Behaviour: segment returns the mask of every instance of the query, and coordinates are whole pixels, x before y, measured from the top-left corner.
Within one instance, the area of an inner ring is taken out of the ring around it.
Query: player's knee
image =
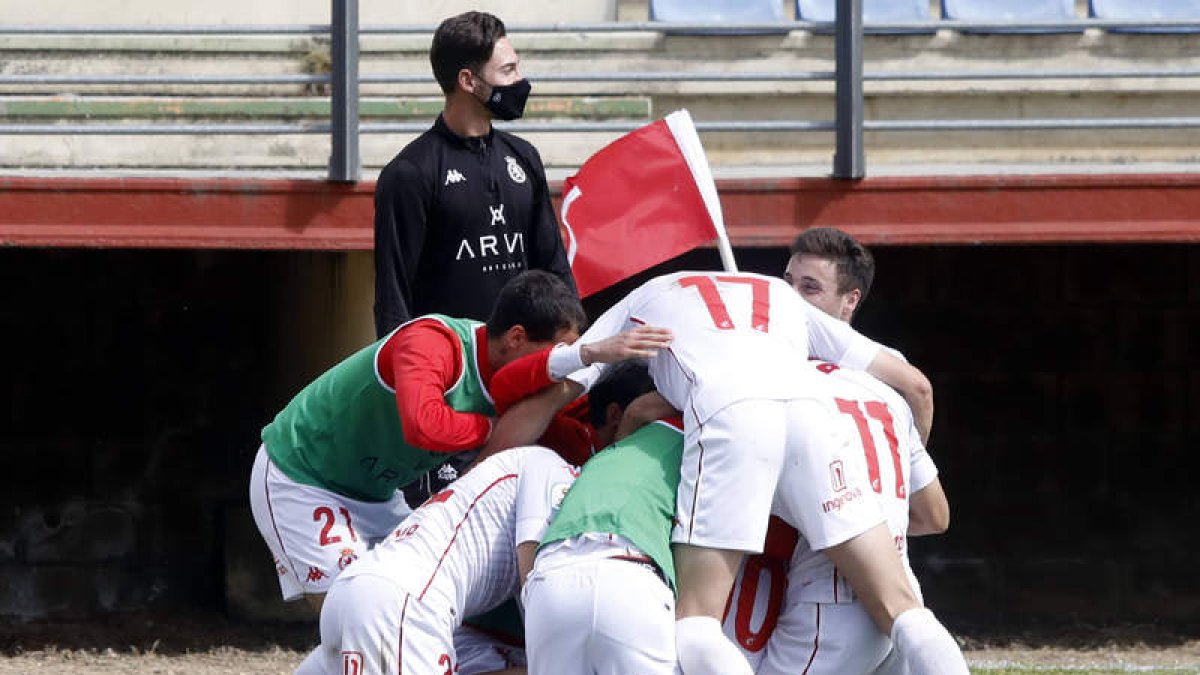
[[[320,613],[323,607],[326,595],[326,592],[314,593],[309,592],[303,596],[306,603],[315,613]]]
[[[724,635],[720,624],[716,619],[700,616],[681,619],[676,622],[676,644],[679,663],[684,675],[706,675],[751,674],[752,670],[745,658],[740,652]]]

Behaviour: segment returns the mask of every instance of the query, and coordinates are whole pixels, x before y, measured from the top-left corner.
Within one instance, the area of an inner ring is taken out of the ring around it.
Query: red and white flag
[[[567,254],[581,297],[587,296],[700,245],[718,240],[725,269],[736,272],[725,229],[715,184],[695,127],[687,110],[681,110],[617,139],[587,160],[577,173],[564,182],[561,217]]]

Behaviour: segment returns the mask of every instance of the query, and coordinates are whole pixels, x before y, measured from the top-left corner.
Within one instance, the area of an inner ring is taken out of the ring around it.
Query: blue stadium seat
[[[863,0],[863,15],[864,33],[934,33],[936,28],[920,29],[908,29],[900,31],[883,31],[871,28],[871,24],[930,21],[929,4],[927,0]],[[798,20],[823,22],[835,20],[837,0],[796,0],[796,16]]]
[[[1200,25],[1200,0],[1089,0],[1089,16],[1093,18],[1113,20],[1186,20],[1195,21]],[[1162,33],[1181,32],[1192,33],[1200,31],[1199,27],[1159,28],[1123,28],[1110,30],[1125,32]]]
[[[926,21],[930,20],[929,3],[925,0],[863,0],[863,23],[883,23],[917,21]],[[815,21],[831,21],[835,20],[836,0],[796,0],[796,15],[798,20]]]
[[[722,29],[715,25],[712,29],[678,32],[694,34],[772,34],[789,32],[789,28],[783,24],[786,20],[783,14],[781,3],[777,0],[650,0],[650,21],[688,23],[772,23],[777,22],[781,24],[779,30],[759,30],[751,31],[735,29]]]
[[[1074,7],[1074,0],[941,0],[942,17],[949,20],[976,22],[1007,21],[1071,21],[1077,19]],[[1038,29],[1013,29],[997,28],[985,30],[972,30],[971,32],[1003,33],[1022,32],[1046,33],[1051,32],[1080,32],[1082,28]]]

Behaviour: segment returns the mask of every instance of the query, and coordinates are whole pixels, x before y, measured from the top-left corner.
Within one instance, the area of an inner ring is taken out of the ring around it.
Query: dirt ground
[[[44,672],[77,675],[279,675],[291,673],[315,640],[315,626],[306,624],[265,626],[232,623],[219,616],[155,617],[140,615],[109,618],[96,622],[12,623],[0,624],[0,675],[25,675]],[[1059,668],[1086,673],[1089,669],[1200,673],[1200,634],[1154,626],[1139,625],[1114,627],[1075,626],[1051,630],[1034,628],[1008,633],[980,630],[958,635],[969,663],[975,668]]]

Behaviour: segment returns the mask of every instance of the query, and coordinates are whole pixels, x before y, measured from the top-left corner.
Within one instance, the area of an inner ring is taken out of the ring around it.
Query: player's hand
[[[670,329],[650,326],[639,326],[602,340],[581,346],[580,353],[584,365],[590,365],[594,363],[613,363],[640,358],[650,358],[656,355],[659,350],[669,347],[673,337]]]

